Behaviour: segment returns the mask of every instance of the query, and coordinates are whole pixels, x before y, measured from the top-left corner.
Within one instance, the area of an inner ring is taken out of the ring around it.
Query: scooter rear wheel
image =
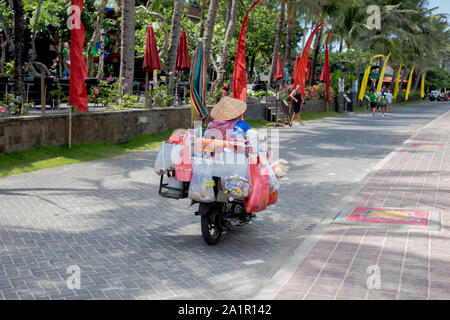
[[[223,230],[222,229],[219,224],[219,215],[214,212],[211,212],[211,213],[201,216],[201,225],[202,235],[206,243],[210,245],[214,245],[218,243],[220,240],[221,235]]]

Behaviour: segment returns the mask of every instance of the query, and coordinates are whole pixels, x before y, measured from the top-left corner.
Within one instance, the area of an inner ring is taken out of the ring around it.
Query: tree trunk
[[[221,59],[219,64],[219,68],[216,81],[214,83],[214,90],[222,87],[224,83],[226,68],[229,52],[229,46],[234,34],[234,32],[236,21],[236,16],[239,0],[232,0],[231,5],[230,18],[227,27],[224,40],[224,44],[221,55]]]
[[[104,77],[104,61],[105,45],[104,40],[105,42],[105,33],[103,28],[101,28],[100,44],[99,59],[97,74],[96,78],[98,79],[96,80],[102,80]]]
[[[399,68],[399,64],[395,64],[393,76],[392,74],[392,81],[390,86],[391,88],[391,93],[393,93],[395,86],[395,84],[397,80],[397,75]]]
[[[207,0],[201,0],[200,6],[201,14],[201,22],[199,38],[203,38],[204,30],[204,16],[207,3]]]
[[[268,85],[269,87],[273,87],[273,78],[276,72],[278,55],[280,50],[282,31],[284,20],[285,2],[287,1],[281,1],[281,8],[279,16],[278,26],[277,30],[277,34],[274,46],[272,60],[271,68],[269,76]]]
[[[323,32],[323,28],[320,28],[318,31],[316,38],[315,48],[312,65],[311,76],[309,83],[311,85],[315,79],[316,67],[318,55],[320,50]]]
[[[181,17],[183,12],[184,4],[184,0],[175,0],[173,13],[172,20],[171,37],[169,49],[168,54],[168,69],[167,71],[169,79],[168,85],[169,93],[174,96],[175,90],[175,83],[174,78],[175,74],[178,44],[180,34],[181,24]]]
[[[39,21],[41,8],[43,0],[39,0],[37,10],[35,19],[32,32],[32,56],[28,64],[29,65],[31,65],[35,61],[37,57],[36,46],[36,36],[38,23]]]
[[[225,32],[228,27],[228,23],[229,25],[231,15],[232,1],[229,1],[227,7],[225,14]]]
[[[297,8],[296,4],[294,0],[290,0],[288,5],[287,20],[286,44],[286,47],[284,51],[284,56],[283,63],[284,67],[289,69],[291,66],[291,48],[292,37],[294,33],[295,21],[295,13],[296,15]]]
[[[2,24],[3,30],[6,36],[6,40],[9,44],[11,48],[11,50],[14,50],[14,45],[13,36],[15,35],[11,35],[8,24],[3,14],[4,13],[0,11],[0,23]]]
[[[255,63],[256,59],[256,54],[251,57],[250,66],[250,76],[249,78],[251,82],[253,82],[254,68]]]
[[[24,34],[25,30],[24,19],[24,5],[22,0],[13,0],[14,18],[14,39],[15,43],[14,50],[14,91],[15,95],[20,97],[22,102],[24,101],[24,93],[25,91],[23,75],[23,66],[24,44]]]
[[[215,23],[218,7],[218,0],[210,0],[208,13],[205,31],[203,39],[203,48],[205,59],[207,65],[209,64],[210,54],[211,45],[214,29]]]
[[[107,1],[106,0],[102,0],[102,2],[98,10],[97,15],[97,20],[95,25],[93,34],[88,44],[87,53],[88,54],[87,61],[87,70],[88,78],[92,78],[93,77],[94,65],[94,58],[92,54],[91,53],[91,49],[95,46],[101,35],[102,24],[104,19],[104,9]]]
[[[413,88],[412,92],[416,92],[421,79],[422,73],[420,69],[419,72],[420,73],[418,73],[416,78],[415,79],[414,88],[413,86],[414,90]]]
[[[128,87],[124,88],[124,93],[133,93],[134,70],[135,50],[135,0],[123,0],[122,7],[122,30],[121,51],[120,74],[120,78],[123,78],[125,83],[128,83]]]
[[[8,44],[8,40],[6,38],[4,41],[3,36],[4,35],[0,35],[1,45],[1,51],[0,70],[0,75],[3,76],[5,75],[5,71],[6,55],[6,49]]]
[[[302,50],[305,46],[307,33],[308,31],[309,15],[309,9],[307,8],[305,19],[305,24],[303,30],[303,34],[304,32],[302,39]]]
[[[291,44],[295,25],[296,9],[296,4],[294,0],[290,0],[288,4],[287,17],[287,25],[286,44],[284,57],[283,62],[284,67],[289,69],[291,65]]]

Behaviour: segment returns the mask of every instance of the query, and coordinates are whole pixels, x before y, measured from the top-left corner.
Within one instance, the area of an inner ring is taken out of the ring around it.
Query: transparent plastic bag
[[[273,193],[278,190],[280,186],[277,178],[273,170],[270,162],[270,158],[268,153],[267,151],[264,157],[264,155],[260,155],[261,162],[264,168],[263,167],[262,173],[267,175],[269,178],[269,193]]]
[[[246,200],[245,206],[247,213],[258,212],[265,210],[269,204],[269,181],[268,176],[261,173],[263,167],[260,161],[260,157],[258,155],[257,161],[251,160],[249,162],[249,171],[248,175],[251,183],[251,191],[249,196]]]
[[[229,201],[238,200],[243,200],[250,195],[250,183],[248,178],[236,174],[233,175],[221,177],[221,180],[224,194],[228,197]]]
[[[188,198],[192,200],[205,203],[213,202],[216,200],[215,197],[214,187],[215,183],[212,177],[211,170],[211,166],[203,161],[200,163],[193,163],[193,171],[189,189]]]
[[[155,172],[160,176],[165,174],[167,171],[165,159],[165,144],[164,141],[161,145],[159,152],[155,161],[154,168]]]

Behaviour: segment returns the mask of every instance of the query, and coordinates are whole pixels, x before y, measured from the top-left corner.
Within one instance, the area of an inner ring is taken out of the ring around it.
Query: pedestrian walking
[[[370,104],[372,111],[372,116],[376,115],[375,114],[376,109],[380,108],[379,107],[379,104],[377,102],[377,96],[374,91],[375,90],[371,88],[369,92],[370,92],[369,98],[370,100]]]
[[[291,119],[289,126],[292,127],[295,117],[297,117],[300,124],[301,125],[302,125],[302,121],[300,115],[301,111],[301,107],[304,102],[301,91],[301,86],[297,85],[295,89],[291,92],[290,97],[292,100],[292,105],[294,112],[294,113]]]
[[[390,113],[392,112],[393,96],[389,87],[387,90],[386,96],[387,100],[387,110],[386,112]]]
[[[384,88],[380,92],[378,96],[378,103],[379,109],[380,109],[383,116],[385,116],[385,112],[387,104],[387,98],[386,94],[387,94]]]

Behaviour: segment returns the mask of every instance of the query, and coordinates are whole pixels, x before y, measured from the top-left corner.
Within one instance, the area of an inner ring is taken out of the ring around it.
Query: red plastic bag
[[[175,166],[175,179],[178,181],[182,181],[187,182],[191,181],[192,175],[191,147],[190,144],[191,143],[190,134],[188,133],[184,136],[183,141],[183,149],[181,153],[181,159],[179,163]]]
[[[249,161],[248,177],[251,184],[251,191],[250,195],[247,199],[245,205],[246,210],[248,213],[264,211],[267,207],[269,202],[269,177],[260,173],[263,167],[258,156],[257,162],[255,164],[250,156]]]
[[[266,173],[269,179],[269,199],[268,206],[272,205],[276,203],[278,199],[278,194],[279,184],[277,180],[274,172],[272,168],[271,163],[269,152],[267,150],[266,155],[267,161],[265,174]]]
[[[278,190],[273,191],[275,192],[269,194],[269,201],[268,206],[269,206],[276,203],[278,199]]]
[[[188,133],[186,130],[182,129],[178,129],[170,136],[167,142],[173,144],[183,144],[185,141],[185,139],[188,134]]]

